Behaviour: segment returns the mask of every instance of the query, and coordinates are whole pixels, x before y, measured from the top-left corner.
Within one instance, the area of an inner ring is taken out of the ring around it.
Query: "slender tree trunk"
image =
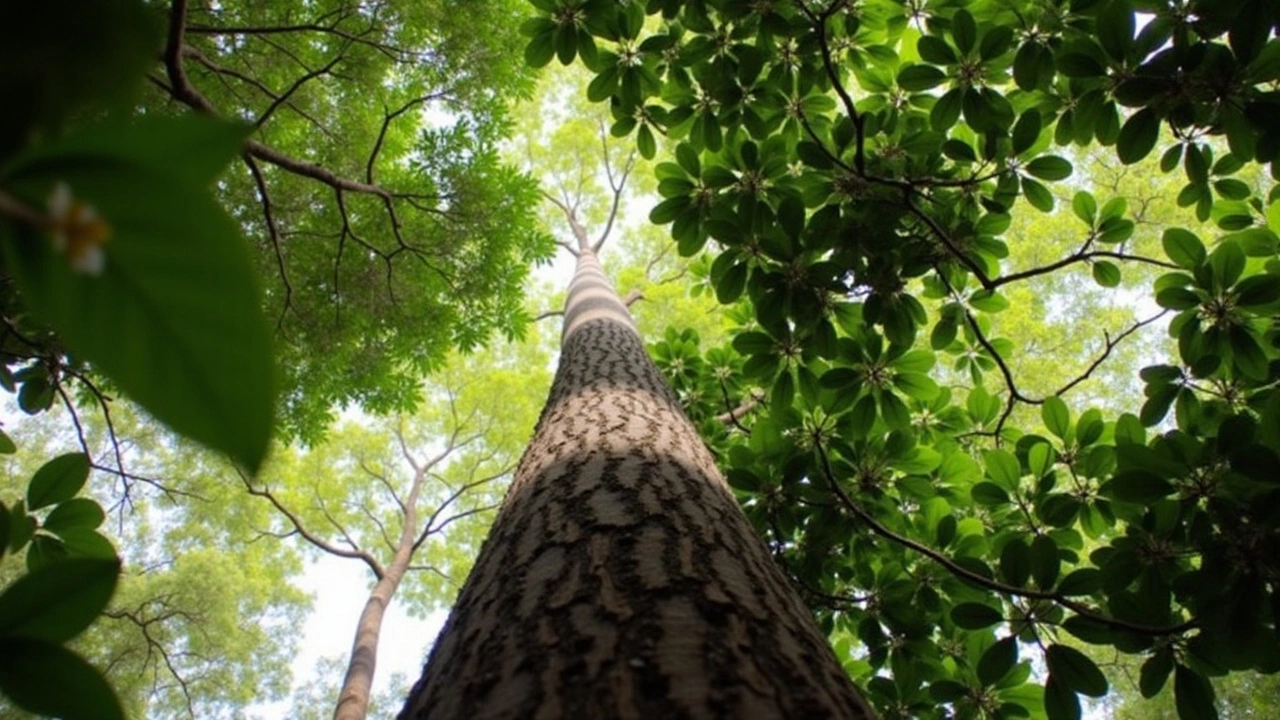
[[[560,366],[541,419],[490,534],[400,718],[410,719],[803,718],[873,718],[801,601],[743,515],[708,452],[650,359],[627,311],[609,283],[593,253],[582,249],[566,306]]]
[[[347,670],[339,696],[333,720],[364,720],[367,714],[372,682],[374,677],[380,632],[385,612],[403,577],[405,569],[393,564],[377,582],[367,601],[359,619]]]
[[[335,710],[334,720],[364,720],[367,714],[374,675],[381,628],[385,613],[410,565],[415,549],[417,534],[417,506],[425,479],[425,469],[410,458],[415,474],[407,498],[403,505],[403,524],[392,562],[384,568],[375,567],[377,580],[358,621],[348,666]]]

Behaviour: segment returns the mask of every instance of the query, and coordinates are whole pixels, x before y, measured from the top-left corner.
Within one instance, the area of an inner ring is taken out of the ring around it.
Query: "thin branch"
[[[381,564],[369,553],[355,545],[321,504],[321,510],[332,523],[339,528],[348,542],[352,544],[352,550],[335,546],[310,531],[299,516],[282,503],[266,486],[255,487],[251,480],[244,472],[237,468],[236,472],[251,495],[265,498],[279,512],[289,521],[293,528],[292,534],[296,534],[318,549],[334,556],[361,560],[370,568],[376,579],[381,580],[384,574]]]

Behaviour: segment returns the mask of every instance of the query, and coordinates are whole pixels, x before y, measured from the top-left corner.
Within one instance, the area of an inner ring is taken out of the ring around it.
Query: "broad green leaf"
[[[1000,554],[1000,571],[1005,581],[1012,585],[1019,587],[1025,586],[1030,576],[1031,570],[1031,558],[1029,546],[1019,538],[1014,538],[1005,544]]]
[[[1106,678],[1091,659],[1078,650],[1069,646],[1058,644],[1050,644],[1046,651],[1046,661],[1050,675],[1064,684],[1073,691],[1093,697],[1102,697],[1107,693],[1108,685]]]
[[[1051,674],[1045,684],[1044,696],[1045,712],[1048,720],[1081,720],[1081,709],[1077,695],[1065,683]]]
[[[1031,544],[1030,551],[1031,574],[1039,588],[1051,591],[1058,577],[1061,561],[1056,543],[1049,535],[1036,535]]]
[[[1072,174],[1072,166],[1070,162],[1058,156],[1047,155],[1035,158],[1025,165],[1024,170],[1034,177],[1044,180],[1054,181],[1066,179]]]
[[[40,234],[29,232],[4,246],[7,263],[30,305],[59,331],[67,346],[90,361],[151,413],[177,431],[225,452],[254,472],[264,459],[273,420],[274,380],[270,342],[252,266],[234,224],[211,199],[206,190],[154,171],[142,163],[104,162],[66,154],[54,145],[14,170],[26,187],[48,193],[55,183],[66,183],[76,198],[92,204],[112,230],[102,250],[105,260],[100,274],[79,272]]]
[[[985,686],[993,685],[1005,676],[1016,664],[1018,655],[1017,638],[1011,635],[998,641],[983,653],[977,665],[977,673],[979,681]]]
[[[1182,228],[1170,228],[1164,231],[1162,238],[1163,247],[1167,256],[1176,264],[1189,270],[1195,270],[1206,259],[1206,252],[1203,244],[1196,235]]]
[[[1219,717],[1215,705],[1213,688],[1206,678],[1179,662],[1175,669],[1175,680],[1174,685],[1175,703],[1180,720],[1215,720]]]
[[[966,10],[960,7],[952,17],[952,37],[960,54],[967,54],[974,49],[977,39],[977,31],[974,17]]]
[[[1065,403],[1059,396],[1048,396],[1041,407],[1041,416],[1046,428],[1058,438],[1065,439],[1070,429],[1070,413]]]
[[[105,518],[105,513],[99,504],[90,498],[72,498],[59,504],[51,511],[42,524],[43,529],[49,532],[60,535],[65,531],[73,529],[84,529],[93,530],[100,526]]]
[[[28,485],[27,496],[27,507],[32,510],[69,500],[79,492],[87,480],[90,468],[88,457],[83,453],[71,453],[56,457],[46,463],[37,471]]]
[[[1061,580],[1057,588],[1058,592],[1067,596],[1079,596],[1090,595],[1098,591],[1101,587],[1101,572],[1095,568],[1081,568],[1071,572]]]
[[[1091,271],[1094,279],[1101,287],[1112,288],[1119,286],[1122,279],[1120,270],[1118,266],[1108,261],[1095,261],[1092,265]]]
[[[1135,469],[1121,472],[1103,486],[1103,492],[1119,500],[1141,504],[1148,504],[1172,494],[1175,488],[1168,480],[1148,470]]]
[[[1139,684],[1140,693],[1145,698],[1155,697],[1163,688],[1174,667],[1174,660],[1172,648],[1164,647],[1149,657],[1143,664],[1140,671]]]
[[[988,474],[994,481],[1005,489],[1012,490],[1018,486],[1022,473],[1020,465],[1016,457],[1007,451],[1001,449],[983,450],[983,458]]]
[[[0,637],[13,638],[19,637],[57,643],[68,641],[84,630],[106,606],[115,588],[119,574],[119,564],[117,560],[67,559],[43,567],[18,579],[0,595]]]
[[[21,708],[34,713],[71,720],[124,720],[123,712],[113,690],[100,673],[73,652],[54,643],[33,639],[0,637],[0,691]]]
[[[967,602],[956,605],[951,611],[950,615],[952,620],[958,627],[968,630],[978,630],[990,627],[1004,621],[1004,617],[1000,611],[988,605],[977,603]]]
[[[1160,126],[1160,117],[1148,107],[1137,112],[1126,121],[1121,130],[1116,146],[1118,158],[1125,164],[1133,164],[1146,157],[1154,147],[1158,138]]]
[[[918,92],[927,90],[937,86],[946,81],[946,75],[942,70],[930,65],[917,64],[905,67],[897,76],[897,82],[902,89],[911,92]]]
[[[1098,209],[1096,201],[1091,193],[1082,190],[1077,192],[1073,197],[1072,207],[1073,213],[1087,225],[1092,228],[1096,222]]]
[[[1023,177],[1021,181],[1022,189],[1023,193],[1027,200],[1033,207],[1043,212],[1052,212],[1054,205],[1054,199],[1048,188],[1039,182],[1027,177]]]

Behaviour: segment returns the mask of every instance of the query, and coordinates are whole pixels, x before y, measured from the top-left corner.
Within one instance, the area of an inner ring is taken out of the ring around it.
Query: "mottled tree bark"
[[[582,250],[567,302],[560,365],[546,407],[491,532],[402,714],[405,719],[808,718],[873,718],[806,609],[741,512],[707,450],[649,357],[629,315],[590,250]]]

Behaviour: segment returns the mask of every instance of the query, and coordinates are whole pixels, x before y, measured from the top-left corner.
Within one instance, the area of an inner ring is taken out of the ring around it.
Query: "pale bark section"
[[[380,632],[386,609],[394,596],[408,568],[414,554],[417,531],[417,506],[427,470],[410,458],[400,435],[406,458],[414,467],[415,474],[407,499],[403,506],[404,520],[395,554],[390,565],[377,574],[377,581],[359,618],[347,669],[335,709],[334,720],[364,720],[367,714],[375,671]]]
[[[590,251],[583,251],[570,291],[559,371],[537,429],[489,537],[401,718],[466,719],[873,718],[804,606],[742,514],[708,452],[645,351],[628,314]]]

